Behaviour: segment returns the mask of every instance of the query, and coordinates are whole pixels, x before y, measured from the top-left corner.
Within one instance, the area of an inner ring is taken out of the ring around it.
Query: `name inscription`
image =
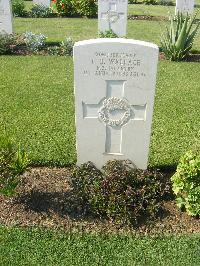
[[[143,77],[147,75],[145,73],[141,71],[141,66],[142,62],[140,58],[138,57],[136,53],[132,52],[128,53],[121,52],[117,53],[110,53],[98,51],[94,53],[94,54],[90,60],[91,68],[91,70],[87,69],[84,69],[83,74],[87,76],[93,75],[98,76],[120,77]]]

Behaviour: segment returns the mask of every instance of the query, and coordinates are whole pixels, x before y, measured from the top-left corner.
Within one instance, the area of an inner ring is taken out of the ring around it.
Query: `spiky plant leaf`
[[[192,47],[194,39],[196,35],[199,28],[200,23],[198,23],[196,27],[192,30],[195,20],[196,15],[193,17],[188,16],[190,15],[183,16],[183,14],[178,13],[176,21],[171,17],[170,20],[171,20],[170,27],[166,27],[166,31],[165,35],[162,35],[161,40],[161,45],[162,49],[165,54],[167,59],[169,59],[173,61],[179,61],[185,58],[188,54]]]

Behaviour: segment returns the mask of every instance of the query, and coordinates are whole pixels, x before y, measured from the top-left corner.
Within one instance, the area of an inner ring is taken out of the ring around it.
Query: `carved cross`
[[[183,10],[186,11],[188,11],[189,4],[188,0],[184,0],[183,6]]]
[[[109,22],[109,29],[111,29],[111,24],[117,22],[119,20],[124,18],[124,13],[120,12],[117,11],[117,7],[116,3],[109,3],[109,8],[107,12],[102,12],[101,15],[101,19],[106,20]]]
[[[99,103],[95,104],[86,103],[82,102],[83,112],[83,119],[99,119],[99,121],[105,124],[106,128],[105,153],[108,154],[122,155],[122,141],[123,127],[128,123],[140,120],[146,121],[146,103],[139,105],[134,105],[129,103],[124,97],[124,93],[126,81],[122,80],[109,80],[105,82],[107,83],[106,97],[102,99]]]

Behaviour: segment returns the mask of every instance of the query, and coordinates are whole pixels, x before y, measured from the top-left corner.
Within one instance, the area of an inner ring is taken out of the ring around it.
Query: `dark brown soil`
[[[28,49],[27,48],[24,44],[24,46],[19,46],[13,45],[12,48],[12,54],[15,55],[24,56],[33,55],[36,54]],[[37,55],[47,55],[49,54],[47,50],[45,49],[42,50],[37,52]]]
[[[144,15],[128,15],[128,19],[131,20],[141,20],[156,21],[169,21],[169,17],[164,16],[160,16]],[[194,22],[195,24],[199,23],[200,19],[195,19]]]
[[[22,176],[22,182],[18,190],[18,195],[13,198],[7,198],[3,196],[0,196],[0,224],[4,224],[8,226],[20,226],[24,227],[29,226],[38,226],[50,228],[63,228],[67,231],[74,231],[81,230],[93,232],[127,232],[147,234],[168,233],[173,233],[177,234],[184,233],[200,233],[200,220],[189,216],[184,212],[179,211],[174,201],[169,201],[164,203],[165,211],[157,220],[146,222],[136,228],[126,227],[114,224],[111,221],[101,220],[86,216],[78,207],[78,200],[75,195],[73,195],[69,180],[71,169],[67,168],[58,169],[56,168],[32,168]]]
[[[156,21],[169,21],[169,18],[164,16],[159,16],[143,15],[128,15],[128,19],[131,20],[141,20]]]
[[[18,47],[13,47],[13,55],[28,56],[34,55],[34,53],[28,50],[26,46],[22,46]],[[189,54],[185,60],[183,61],[192,62],[200,62],[200,54]],[[43,49],[45,50],[42,50],[37,53],[38,55],[42,55],[44,56],[49,54],[50,53],[46,50],[48,49]],[[159,60],[166,60],[166,58],[163,52],[160,52],[159,56]]]
[[[200,61],[200,54],[190,54],[182,61],[189,62],[194,62],[199,63]],[[163,61],[161,60],[166,60],[165,54],[162,52],[160,52],[159,55],[159,60]]]
[[[188,55],[186,59],[183,61],[192,62],[200,62],[200,54],[191,54],[189,55]]]

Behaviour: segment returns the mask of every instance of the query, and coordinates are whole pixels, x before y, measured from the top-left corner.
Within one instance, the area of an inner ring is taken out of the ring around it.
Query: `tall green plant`
[[[200,23],[199,21],[195,27],[194,23],[196,16],[192,17],[189,15],[184,16],[182,13],[178,13],[177,18],[175,21],[171,16],[171,23],[170,28],[166,27],[166,34],[163,35],[161,39],[161,45],[162,49],[165,54],[166,58],[172,61],[180,61],[186,57],[191,49],[193,44],[193,42],[199,28]]]
[[[25,170],[30,162],[28,157],[25,151],[22,149],[20,143],[16,149],[16,147],[7,136],[0,136],[0,194],[2,194],[8,196],[13,196],[17,187],[19,183],[19,177]]]

